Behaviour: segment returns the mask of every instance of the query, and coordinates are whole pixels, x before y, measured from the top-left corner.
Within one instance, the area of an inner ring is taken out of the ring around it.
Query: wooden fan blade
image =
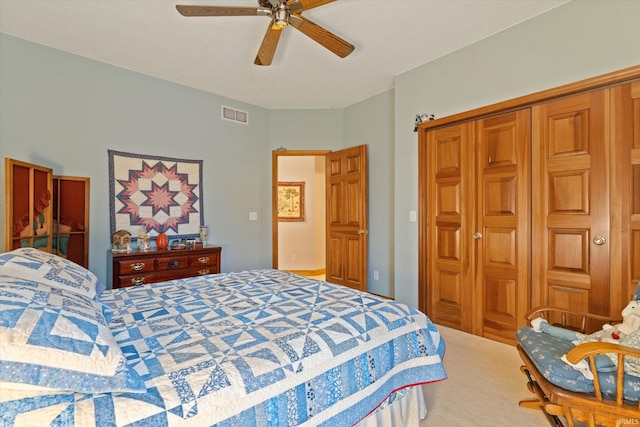
[[[287,4],[289,8],[292,13],[302,13],[302,11],[307,10],[327,4],[337,0],[289,0],[288,4]]]
[[[295,15],[295,20],[293,14],[290,20],[291,25],[338,56],[342,58],[346,57],[355,50],[354,46],[332,33],[309,20],[298,15]]]
[[[282,29],[273,28],[271,23],[267,29],[267,30],[257,55],[255,59],[254,64],[264,66],[272,65],[271,64],[281,35]]]
[[[246,16],[267,15],[271,15],[271,9],[257,7],[259,8],[245,7],[229,7],[186,5],[176,5],[177,11],[182,15],[187,17],[202,16]]]

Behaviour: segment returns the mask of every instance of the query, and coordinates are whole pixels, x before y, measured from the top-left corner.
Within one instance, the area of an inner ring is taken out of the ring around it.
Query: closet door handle
[[[483,238],[483,235],[479,232],[475,232],[472,236],[474,240],[479,240]]]
[[[595,236],[593,240],[593,243],[596,245],[600,246],[605,244],[606,242],[606,238],[602,236]]]

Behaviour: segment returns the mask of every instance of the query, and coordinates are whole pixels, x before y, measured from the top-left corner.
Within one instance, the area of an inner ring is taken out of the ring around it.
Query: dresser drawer
[[[211,274],[215,274],[219,273],[219,268],[215,265],[210,265],[208,266],[202,266],[190,268],[191,274],[193,276],[201,276]]]
[[[188,267],[188,262],[189,256],[185,254],[180,256],[174,256],[158,257],[156,260],[156,270],[160,271],[184,268]]]
[[[124,275],[150,272],[154,271],[154,259],[145,259],[143,260],[123,260],[118,262],[120,275]]]
[[[114,283],[114,288],[127,287],[148,284],[158,281],[157,274],[153,273],[144,274],[127,276],[121,276],[116,279],[116,283]]]
[[[191,255],[189,259],[189,267],[195,267],[218,266],[218,256],[214,254],[204,254],[200,255]]]

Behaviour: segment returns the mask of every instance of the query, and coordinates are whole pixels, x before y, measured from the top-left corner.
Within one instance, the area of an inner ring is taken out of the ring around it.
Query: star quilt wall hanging
[[[202,171],[203,161],[135,154],[108,150],[110,191],[110,230],[112,234],[119,230],[129,231],[133,235],[148,234],[152,237],[164,232],[170,239],[195,238],[203,222]]]

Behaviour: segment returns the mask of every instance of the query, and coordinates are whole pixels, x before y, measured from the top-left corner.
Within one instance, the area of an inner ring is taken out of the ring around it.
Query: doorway
[[[368,209],[367,172],[367,145],[362,145],[335,151],[295,151],[277,150],[272,152],[272,247],[273,268],[282,270],[282,253],[279,242],[281,237],[279,230],[282,223],[279,217],[279,188],[289,188],[291,192],[300,189],[300,182],[279,183],[279,158],[286,156],[313,156],[324,157],[326,186],[325,191],[325,242],[326,254],[325,259],[326,281],[363,291],[367,290],[368,233],[367,226]],[[280,212],[283,218],[299,217],[301,213],[294,205],[291,212],[284,211],[285,202]],[[310,246],[308,241],[301,244]],[[282,192],[284,200],[287,194]]]
[[[273,268],[289,271],[302,275],[324,279],[326,268],[326,175],[325,160],[329,150],[277,150],[273,152],[272,167],[274,191],[272,219],[273,245]],[[293,190],[300,202],[299,211],[291,217],[280,217],[278,208],[279,204],[278,190],[284,191],[289,188]]]

